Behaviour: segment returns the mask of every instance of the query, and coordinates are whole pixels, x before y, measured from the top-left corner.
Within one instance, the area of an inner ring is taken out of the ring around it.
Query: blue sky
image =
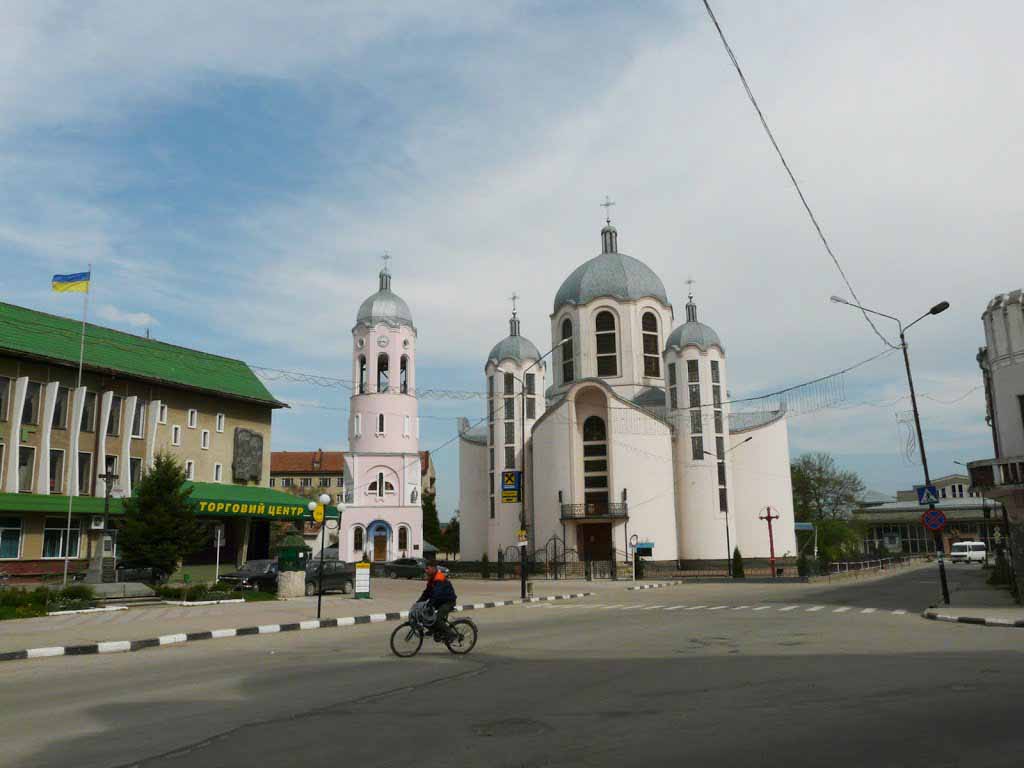
[[[661,275],[681,316],[686,277],[693,275],[702,319],[715,327],[727,345],[733,396],[754,395],[820,376],[878,352],[881,344],[856,314],[827,300],[844,288],[798,204],[699,2],[589,3],[388,3],[282,3],[253,1],[215,3],[9,2],[0,15],[0,206],[0,283],[4,300],[72,316],[78,303],[48,292],[48,275],[94,267],[93,318],[112,326],[274,367],[349,377],[350,331],[359,302],[375,288],[380,253],[393,254],[394,287],[411,305],[419,332],[419,386],[479,391],[485,354],[507,331],[508,295],[520,292],[524,333],[547,350],[552,299],[563,277],[598,251],[603,195],[613,196],[621,250],[644,260]],[[782,145],[863,301],[911,318],[945,298],[952,309],[913,328],[912,349],[933,475],[954,471],[953,461],[991,454],[974,354],[983,340],[979,316],[994,294],[1019,287],[1021,106],[1012,97],[1024,57],[1012,34],[1024,19],[1017,3],[989,3],[984,19],[958,3],[745,3],[721,0],[714,6]],[[907,409],[901,361],[892,355],[849,376],[845,406],[792,419],[792,451],[827,450],[881,491],[917,483],[920,469],[901,457],[896,413]],[[275,382],[273,392],[296,406],[274,420],[274,449],[342,448],[346,391]],[[453,437],[456,417],[481,415],[477,401],[429,400],[422,403],[424,448],[438,446]],[[442,515],[457,506],[457,445],[436,453]]]

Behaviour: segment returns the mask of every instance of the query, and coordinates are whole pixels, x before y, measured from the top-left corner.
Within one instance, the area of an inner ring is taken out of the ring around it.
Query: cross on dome
[[[605,201],[599,205],[605,208],[606,224],[611,225],[610,216],[610,208],[615,206],[615,202],[611,200],[609,196],[605,195]]]
[[[510,321],[510,336],[520,336],[520,322],[517,316],[517,303],[520,298],[520,296],[515,291],[510,298],[512,302],[512,315]]]

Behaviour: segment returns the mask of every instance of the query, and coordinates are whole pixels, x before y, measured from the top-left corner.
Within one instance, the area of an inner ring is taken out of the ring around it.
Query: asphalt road
[[[339,766],[406,766],[425,761],[456,766],[604,766],[677,764],[831,766],[1019,766],[1024,749],[1019,691],[1024,690],[1024,631],[927,622],[915,614],[935,597],[931,569],[851,586],[805,586],[796,592],[769,585],[699,585],[643,591],[606,590],[582,601],[495,609],[473,614],[482,632],[477,650],[461,659],[432,644],[411,661],[391,657],[386,646],[393,624],[213,641],[131,654],[10,663],[0,670],[0,765],[21,766]]]

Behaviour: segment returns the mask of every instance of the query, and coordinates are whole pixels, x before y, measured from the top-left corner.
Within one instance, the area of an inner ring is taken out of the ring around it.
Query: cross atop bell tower
[[[517,315],[517,303],[521,296],[514,292],[510,298],[512,305],[512,315],[510,321],[510,336],[520,336],[520,322]]]

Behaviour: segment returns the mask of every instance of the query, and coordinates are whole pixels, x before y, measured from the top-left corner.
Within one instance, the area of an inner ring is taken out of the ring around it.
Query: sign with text
[[[521,471],[515,470],[506,470],[501,472],[501,497],[502,503],[519,503],[521,500]]]

